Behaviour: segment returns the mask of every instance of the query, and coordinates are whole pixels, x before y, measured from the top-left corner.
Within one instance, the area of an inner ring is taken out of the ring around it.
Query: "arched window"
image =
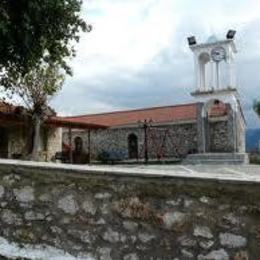
[[[77,138],[76,136],[74,140],[75,150],[77,152],[82,152],[83,148],[83,141],[81,137],[77,136]]]
[[[138,157],[138,137],[134,134],[133,133],[128,136],[128,149],[129,159],[137,159]]]

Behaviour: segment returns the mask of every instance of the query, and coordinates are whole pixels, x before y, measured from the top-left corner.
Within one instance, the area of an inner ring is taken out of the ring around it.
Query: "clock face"
[[[218,62],[219,62],[224,59],[225,59],[226,55],[226,52],[224,48],[222,47],[214,47],[216,48],[212,49],[211,54],[211,58],[212,56],[213,61]]]

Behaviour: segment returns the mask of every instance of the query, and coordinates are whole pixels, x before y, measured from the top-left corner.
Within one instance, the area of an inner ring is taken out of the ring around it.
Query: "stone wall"
[[[197,130],[199,126],[196,122],[192,123],[188,123],[166,125],[161,125],[148,129],[148,154],[150,159],[157,159],[158,157],[167,158],[175,157],[179,155],[184,156],[191,153],[201,152],[201,145],[202,140],[201,133]],[[102,151],[110,152],[120,154],[124,159],[128,159],[128,136],[131,134],[135,134],[138,139],[138,151],[139,159],[144,158],[144,130],[141,128],[117,128],[102,130],[91,130],[91,135],[90,139],[91,147],[91,158],[95,160]],[[227,117],[224,117],[217,120],[215,119],[205,123],[205,133],[207,133],[206,144],[207,148],[207,152],[231,152],[234,150],[233,135],[233,125],[229,122]],[[88,149],[89,145],[88,140],[88,131],[74,130],[72,134],[72,139],[73,149],[75,148],[74,143],[74,139],[77,137],[81,137],[83,141],[83,148],[85,153],[88,153]],[[63,133],[63,141],[65,144],[69,144],[68,132],[65,130]],[[238,136],[243,137],[242,131]]]
[[[227,105],[227,115],[219,117],[203,117],[204,114],[203,109],[204,103],[198,103],[197,112],[197,125],[198,133],[197,131],[198,139],[198,149],[199,153],[208,152],[238,152],[245,153],[245,127],[246,127],[243,115],[241,110],[235,114],[229,103]]]
[[[48,133],[47,141],[46,160],[46,161],[50,161],[53,160],[54,156],[55,156],[56,152],[60,152],[62,149],[62,128],[49,128],[47,133]]]
[[[230,141],[228,133],[228,122],[225,120],[221,121],[209,122],[209,151],[214,152],[232,152],[233,150],[233,146],[231,142]]]
[[[197,128],[196,123],[186,123],[184,124],[162,125],[148,129],[148,150],[149,158],[153,159],[157,159],[157,157],[162,156],[165,158],[175,157],[177,154],[184,155],[192,151],[197,150]],[[128,158],[128,136],[131,134],[135,134],[138,139],[138,150],[139,158],[144,158],[144,130],[141,128],[126,128],[118,128],[103,130],[91,130],[91,158],[95,160],[102,151],[113,152],[120,154],[126,159]],[[72,138],[73,149],[75,148],[74,143],[74,139],[79,136],[83,139],[84,152],[88,153],[88,135],[87,131],[73,131]],[[63,142],[69,145],[68,131],[63,131]]]
[[[180,260],[192,259],[205,260],[241,260],[245,259],[258,260],[260,253],[260,183],[248,183],[190,178],[172,177],[166,175],[154,177],[146,175],[131,174],[114,171],[110,168],[103,168],[99,170],[89,167],[87,171],[82,167],[61,166],[49,165],[42,166],[35,164],[30,165],[26,163],[8,165],[2,162],[0,166],[0,236],[11,242],[15,242],[22,246],[31,245],[56,247],[82,259],[112,260],[143,260],[148,259],[165,260],[169,259]]]
[[[49,128],[47,130],[42,128],[41,135],[39,153],[42,161],[51,161],[55,155],[56,152],[60,152],[62,149],[62,128]],[[7,146],[8,154],[8,158],[25,158],[27,154],[27,146],[28,132],[29,130],[24,127],[21,126],[17,127],[12,127],[8,128],[8,148]]]
[[[16,156],[20,157],[19,156],[24,154],[26,149],[26,143],[27,133],[25,128],[21,127],[11,127],[13,128],[8,128],[8,158],[12,158]]]

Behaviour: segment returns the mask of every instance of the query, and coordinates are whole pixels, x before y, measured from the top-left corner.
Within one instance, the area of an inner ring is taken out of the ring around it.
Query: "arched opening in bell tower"
[[[205,91],[207,91],[209,87],[211,78],[210,77],[210,69],[211,71],[210,64],[210,56],[208,53],[204,52],[200,54],[198,60],[199,58],[199,69],[200,73],[199,77],[200,81],[199,83],[200,87],[200,90]]]

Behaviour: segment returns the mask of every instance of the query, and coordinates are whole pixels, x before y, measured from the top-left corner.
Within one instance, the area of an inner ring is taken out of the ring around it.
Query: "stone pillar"
[[[246,151],[246,149],[245,126],[243,123],[243,118],[240,111],[236,113],[237,129],[237,151],[243,153],[247,152]]]
[[[206,91],[206,75],[205,64],[201,62],[200,63],[200,81],[201,89],[202,91]]]
[[[214,90],[215,88],[215,83],[216,81],[215,76],[215,72],[214,67],[215,69],[215,64],[211,59],[210,64],[210,86],[211,90]]]
[[[220,77],[221,79],[220,72],[220,63],[218,62],[215,63],[216,65],[215,64],[216,68],[216,89],[219,90],[221,88],[220,83]]]
[[[195,54],[194,58],[194,62],[195,78],[195,88],[198,93],[200,90],[200,75],[199,64],[197,56]]]
[[[235,71],[235,66],[233,54],[234,53],[230,52],[228,58],[229,75],[229,77],[228,87],[234,88],[236,86]]]
[[[72,130],[70,126],[68,130],[69,142],[69,148],[70,146],[69,155],[69,160],[72,165],[73,161],[73,154],[72,139]]]
[[[237,116],[237,112],[235,111],[233,111],[233,125],[234,141],[234,151],[237,152],[238,152],[238,125]]]
[[[233,102],[230,106],[229,111],[230,109],[229,114],[230,114],[229,116],[230,124],[233,124],[231,125],[229,130],[232,135],[231,137],[230,135],[230,140],[232,140],[232,144],[231,145],[233,152],[239,152],[239,146],[238,142],[239,134],[239,120],[238,115],[239,111],[238,104],[237,102]]]
[[[206,151],[206,146],[205,129],[205,113],[203,112],[204,106],[204,104],[202,103],[198,103],[197,106],[197,141],[198,153],[205,153]]]
[[[230,104],[228,104],[229,108],[228,109],[228,123],[227,121],[228,127],[228,132],[229,148],[230,152],[236,152],[236,142],[237,144],[236,137],[236,133],[235,135],[236,129],[236,118],[235,113]]]
[[[205,147],[205,151],[206,153],[211,151],[210,148],[211,144],[210,146],[210,124],[207,112],[204,118],[203,117],[204,121],[204,133]]]
[[[92,130],[88,129],[88,163],[91,163],[91,131]]]

